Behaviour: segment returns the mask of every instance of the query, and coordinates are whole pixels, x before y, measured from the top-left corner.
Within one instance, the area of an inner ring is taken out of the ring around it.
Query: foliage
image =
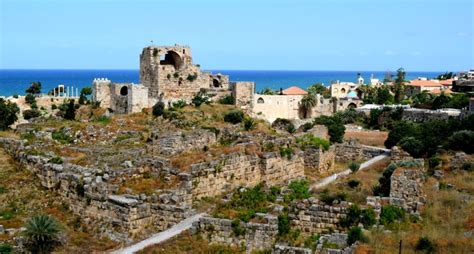
[[[395,164],[391,164],[386,168],[385,168],[383,172],[381,177],[378,179],[379,184],[373,188],[373,194],[376,196],[381,196],[388,197],[390,193],[390,182],[391,176],[397,167]]]
[[[320,235],[318,234],[314,234],[305,239],[304,243],[304,247],[312,249],[314,251],[316,249],[318,241],[319,241],[320,237]]]
[[[54,157],[49,160],[48,159],[48,163],[58,164],[62,164],[63,162],[62,158],[57,156],[55,157]]]
[[[39,111],[35,109],[27,109],[29,110],[24,110],[22,113],[25,120],[30,120],[28,119],[39,117],[41,115]]]
[[[236,219],[232,221],[231,226],[234,234],[237,236],[245,235],[246,230],[245,228],[241,226],[240,221],[239,219]]]
[[[335,201],[339,202],[347,200],[346,199],[346,193],[342,192],[341,192],[334,194],[330,194],[328,190],[326,188],[324,191],[320,193],[319,198],[322,202],[328,205],[332,205],[334,202]]]
[[[54,130],[52,133],[52,137],[53,139],[58,141],[62,144],[65,144],[72,143],[74,139],[69,135],[66,132],[64,128],[62,128],[58,130]]]
[[[391,224],[397,221],[404,219],[405,215],[405,211],[401,208],[391,205],[385,205],[384,207],[383,205],[380,215],[380,224],[382,224],[386,226]]]
[[[156,117],[162,116],[164,112],[165,108],[165,104],[162,102],[160,101],[156,103],[152,108],[152,115]]]
[[[404,69],[402,68],[398,68],[396,77],[397,76],[393,85],[394,99],[396,103],[400,103],[404,98],[405,90],[405,79],[406,73]]]
[[[328,150],[330,146],[330,142],[327,140],[317,137],[316,137],[312,134],[306,134],[302,136],[296,138],[296,143],[298,143],[304,149],[308,147],[322,148],[325,152],[326,151]]]
[[[12,246],[6,243],[0,243],[0,254],[8,254],[13,253],[13,249]]]
[[[234,124],[236,124],[242,122],[244,119],[244,113],[240,110],[235,109],[227,112],[224,116],[224,121],[227,122]]]
[[[357,172],[360,168],[360,164],[353,161],[349,163],[349,168],[351,171],[353,173]]]
[[[317,83],[308,87],[307,91],[309,92],[307,93],[314,95],[319,94],[325,98],[330,98],[331,96],[330,89],[326,87],[322,84],[321,83]]]
[[[420,237],[417,242],[415,246],[415,249],[418,251],[423,251],[426,253],[435,253],[436,251],[436,245],[427,237]]]
[[[445,80],[449,79],[454,78],[455,74],[452,72],[446,72],[443,74],[441,74],[436,77],[436,79],[441,80]]]
[[[7,129],[18,119],[17,114],[20,110],[16,103],[13,103],[2,98],[0,98],[0,130],[5,130]]]
[[[428,164],[430,169],[433,169],[437,167],[441,164],[442,160],[438,156],[434,156],[430,158],[429,157]]]
[[[99,117],[95,120],[98,122],[102,124],[109,124],[111,122],[111,118],[105,115],[103,115]]]
[[[78,103],[81,105],[88,103],[88,96],[92,94],[92,90],[91,87],[85,87],[81,89],[80,95]]]
[[[312,128],[314,127],[312,126],[314,126],[312,122],[308,122],[302,125],[302,127],[304,132],[306,132]]]
[[[355,123],[360,123],[364,122],[366,117],[364,113],[362,112],[358,112],[353,108],[349,108],[343,111],[339,111],[335,113],[336,117],[340,118],[341,120],[344,124]]]
[[[474,153],[474,131],[468,130],[463,130],[455,132],[448,138],[448,142],[447,147],[448,147],[453,150],[460,151],[464,151],[469,154],[470,154]]]
[[[203,104],[209,104],[210,102],[210,98],[208,94],[203,90],[200,90],[192,99],[192,104],[198,107]]]
[[[366,123],[369,128],[382,130],[388,128],[392,128],[392,127],[396,122],[401,120],[402,118],[403,112],[403,108],[398,108],[394,109],[387,107],[385,107],[381,109],[371,109],[369,117],[366,122]]]
[[[344,124],[339,116],[335,115],[333,116],[321,116],[317,118],[315,118],[314,123],[315,124],[320,124],[324,125],[328,128],[328,132],[330,136],[330,141],[334,143],[342,143],[345,131],[345,127]]]
[[[172,110],[177,110],[185,107],[186,105],[186,101],[181,99],[172,103]]]
[[[305,95],[304,96],[301,100],[299,105],[300,107],[300,109],[303,113],[303,118],[305,118],[305,119],[310,115],[311,111],[311,109],[317,105],[317,101],[315,95],[311,93],[309,93]]]
[[[30,87],[25,90],[26,93],[29,94],[35,95],[36,94],[40,94],[41,92],[41,82],[32,82]]]
[[[36,99],[34,95],[29,93],[29,95],[28,93],[25,97],[25,101],[27,104],[34,105],[32,104],[36,103]]]
[[[305,180],[295,180],[297,181],[292,181],[288,186],[289,190],[292,190],[289,194],[285,196],[285,200],[289,200],[291,201],[297,199],[305,199],[310,197],[311,195],[309,189],[309,182]]]
[[[59,106],[59,110],[57,114],[57,115],[62,117],[65,119],[69,120],[73,120],[75,119],[75,115],[76,107],[74,99],[72,99],[70,100],[65,102]]]
[[[290,231],[290,223],[289,219],[288,214],[284,213],[286,214],[279,215],[278,218],[278,234],[281,236],[287,235]]]
[[[283,157],[287,156],[287,159],[291,159],[294,153],[293,149],[290,147],[280,147],[279,152],[280,150],[280,155]]]
[[[394,96],[393,96],[388,88],[383,86],[378,88],[367,86],[361,86],[357,89],[363,94],[363,100],[364,104],[375,104],[384,105],[393,104],[394,102]]]
[[[244,129],[247,131],[251,130],[255,128],[255,122],[253,118],[249,117],[245,117],[243,122],[244,124]]]
[[[226,104],[231,105],[235,104],[235,99],[231,94],[227,94],[229,95],[226,95],[220,98],[218,102],[221,104]]]
[[[360,184],[361,183],[357,180],[352,179],[347,182],[347,183],[350,188],[355,188],[359,186]]]
[[[277,93],[276,91],[268,87],[265,87],[260,93],[260,94],[265,95],[276,95]]]
[[[61,231],[61,227],[55,218],[47,215],[38,215],[31,218],[26,222],[25,226],[25,230],[23,233],[27,239],[31,242],[33,252],[42,252],[51,248],[54,244],[54,243],[58,238]]]
[[[195,74],[188,74],[187,79],[189,82],[192,82],[196,80],[198,76],[197,73],[193,73]]]
[[[283,118],[278,118],[272,123],[272,127],[274,128],[288,131],[290,133],[294,133],[296,130],[294,125],[290,120]]]
[[[368,239],[364,235],[361,228],[357,227],[353,227],[349,230],[348,234],[347,243],[349,245],[351,245],[356,242],[359,241],[365,242]]]
[[[402,147],[401,148],[407,152],[414,157],[416,157],[417,158],[422,156],[424,152],[423,147],[423,142],[413,137],[406,137],[401,140],[400,140],[398,144]]]

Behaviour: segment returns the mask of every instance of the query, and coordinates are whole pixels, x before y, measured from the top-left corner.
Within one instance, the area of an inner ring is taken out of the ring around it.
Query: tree
[[[418,158],[422,156],[424,152],[424,143],[414,137],[409,136],[411,137],[406,137],[399,141],[398,143],[401,147],[401,148],[407,152],[412,156]]]
[[[403,68],[399,68],[397,71],[396,80],[395,80],[393,88],[395,96],[394,95],[395,102],[399,104],[404,99],[405,85],[405,79],[406,73],[404,69]]]
[[[263,95],[276,95],[277,93],[276,91],[271,88],[267,87],[265,87],[260,93]]]
[[[375,99],[375,103],[378,104],[382,105],[385,104],[393,104],[394,100],[394,97],[386,87],[379,87],[377,90],[376,96]]]
[[[29,240],[33,253],[42,252],[48,252],[53,247],[55,242],[58,238],[61,231],[61,227],[57,220],[50,216],[46,215],[39,215],[31,218],[26,222],[25,227],[24,236]]]
[[[9,128],[13,123],[17,121],[18,118],[16,114],[20,112],[20,110],[16,103],[13,103],[2,98],[0,98],[0,130],[5,130]]]
[[[162,102],[160,101],[156,103],[152,108],[152,115],[156,117],[161,116],[163,115],[165,108],[165,104]]]
[[[25,98],[25,102],[31,105],[34,105],[36,102],[35,96],[33,94],[27,93],[29,94],[26,94]]]
[[[343,122],[341,118],[336,115],[335,115],[331,117],[327,116],[321,116],[319,117],[314,120],[314,124],[321,124],[325,125],[328,129],[328,132],[330,136],[330,141],[333,142],[342,143],[345,131],[345,127]]]
[[[83,104],[87,103],[88,100],[87,97],[88,96],[92,94],[92,89],[89,87],[85,87],[81,89],[81,91],[79,100],[79,104],[83,105]]]
[[[303,118],[305,118],[305,120],[310,113],[311,109],[317,105],[317,101],[315,96],[313,94],[309,93],[303,97],[300,102],[300,109],[303,113]]]
[[[432,105],[432,109],[439,109],[448,107],[450,101],[450,97],[443,93],[442,93],[434,99]]]
[[[30,87],[26,89],[25,93],[30,94],[37,95],[41,93],[41,82],[32,82]]]
[[[224,121],[227,122],[234,124],[236,124],[242,122],[244,119],[244,113],[241,111],[236,109],[228,112],[224,115]]]
[[[319,94],[325,98],[330,98],[331,94],[329,89],[322,84],[321,83],[317,83],[308,87],[308,90],[307,88],[308,93],[314,95]]]
[[[59,107],[59,109],[58,116],[64,117],[62,118],[69,120],[74,120],[75,118],[75,112],[76,108],[75,105],[75,101],[72,99],[67,102],[66,100],[63,104],[62,103]]]
[[[35,109],[30,109],[32,110],[25,110],[22,112],[23,116],[23,118],[26,120],[30,120],[28,119],[39,117],[41,115],[39,111]]]
[[[460,151],[464,151],[469,154],[470,154],[474,153],[474,131],[466,130],[463,130],[455,132],[448,138],[448,147],[453,150]]]

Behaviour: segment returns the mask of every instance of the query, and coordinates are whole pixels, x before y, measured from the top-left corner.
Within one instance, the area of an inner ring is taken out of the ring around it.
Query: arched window
[[[259,104],[263,104],[264,103],[264,99],[260,97],[260,98],[257,99],[257,103]]]
[[[345,88],[342,88],[341,91],[343,93],[347,92],[346,91]]]
[[[127,86],[123,86],[120,90],[120,95],[124,96],[128,95],[128,90]]]

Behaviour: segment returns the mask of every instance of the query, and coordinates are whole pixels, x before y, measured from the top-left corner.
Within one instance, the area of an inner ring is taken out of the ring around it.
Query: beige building
[[[330,89],[331,93],[331,97],[340,98],[344,98],[348,96],[348,95],[351,91],[355,91],[358,87],[360,85],[352,82],[341,82],[337,81],[336,83],[332,84],[331,85]]]

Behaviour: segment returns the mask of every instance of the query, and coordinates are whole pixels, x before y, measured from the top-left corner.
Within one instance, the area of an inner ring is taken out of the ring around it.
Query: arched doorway
[[[174,66],[175,69],[178,70],[182,67],[183,63],[183,61],[179,54],[174,51],[168,51],[165,55],[163,60],[160,60],[160,65],[170,65]]]

